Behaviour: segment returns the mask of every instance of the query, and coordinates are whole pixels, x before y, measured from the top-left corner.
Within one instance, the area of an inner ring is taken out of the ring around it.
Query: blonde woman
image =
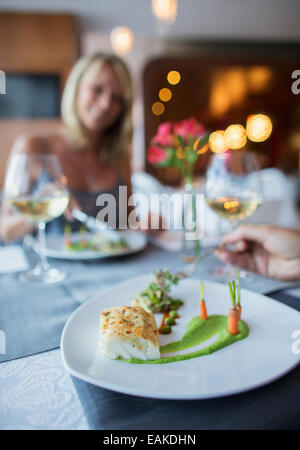
[[[56,154],[60,161],[71,195],[71,203],[65,215],[68,220],[72,220],[71,211],[72,207],[78,207],[88,214],[95,216],[99,211],[96,200],[100,193],[113,193],[118,204],[118,189],[121,184],[127,186],[127,196],[131,196],[131,188],[130,155],[132,139],[132,110],[133,92],[131,76],[124,62],[119,58],[113,55],[98,53],[80,59],[73,68],[67,81],[62,99],[61,110],[63,126],[55,135],[41,136],[23,136],[17,139],[11,152],[23,152],[27,153],[44,152]],[[3,204],[0,231],[3,240],[16,240],[32,230],[32,225],[26,222],[23,217],[18,215]],[[61,226],[65,218],[59,218]],[[50,227],[55,224],[49,223]]]

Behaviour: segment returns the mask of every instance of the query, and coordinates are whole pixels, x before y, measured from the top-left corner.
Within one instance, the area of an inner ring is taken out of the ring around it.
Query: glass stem
[[[240,222],[238,221],[240,220],[234,219],[230,219],[231,227],[232,228],[231,231],[233,231],[238,227]]]
[[[185,260],[195,259],[199,257],[201,253],[201,248],[199,240],[199,233],[197,221],[197,214],[196,193],[192,186],[192,179],[187,179],[185,186],[185,191],[188,195],[187,201],[187,205],[184,205],[183,212],[183,226],[184,230],[183,245],[183,256]],[[193,233],[193,239],[191,243],[188,243],[187,234]],[[187,220],[189,226],[187,228]]]
[[[40,221],[38,225],[39,238],[40,250],[40,263],[42,272],[46,272],[49,268],[49,265],[47,261],[46,250],[46,243],[45,230],[46,226],[45,222]]]
[[[199,258],[201,253],[201,249],[199,239],[198,231],[197,216],[197,212],[196,195],[195,191],[192,191],[192,218],[194,226],[195,238],[194,247],[195,251],[195,255],[198,259]]]

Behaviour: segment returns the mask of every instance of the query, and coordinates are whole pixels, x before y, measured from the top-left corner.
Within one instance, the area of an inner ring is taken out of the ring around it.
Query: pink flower
[[[173,128],[175,134],[180,136],[185,139],[187,139],[190,137],[196,138],[204,134],[205,130],[204,126],[193,118],[190,118],[176,123]]]
[[[166,160],[167,156],[166,152],[161,148],[156,146],[152,146],[149,148],[149,152],[147,156],[147,161],[150,163],[155,164],[160,163]]]
[[[161,124],[160,124],[158,128],[157,133],[154,137],[151,142],[154,144],[158,144],[162,146],[172,146],[174,142],[173,140],[172,127],[172,123],[170,122],[166,122]]]

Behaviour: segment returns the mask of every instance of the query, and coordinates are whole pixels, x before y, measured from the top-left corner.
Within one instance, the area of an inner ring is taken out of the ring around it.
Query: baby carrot
[[[206,307],[206,304],[204,298],[204,287],[203,282],[201,282],[200,287],[201,294],[200,305],[200,318],[205,320],[209,319],[208,318]]]
[[[238,318],[239,316],[236,303],[236,288],[235,281],[233,281],[228,283],[232,304],[232,308],[230,308],[228,315],[228,332],[234,335],[238,334],[239,330],[238,328],[239,320]]]
[[[229,310],[228,319],[228,332],[234,335],[238,334],[239,331],[238,326],[238,313],[237,309],[230,308],[232,309]]]
[[[80,244],[81,248],[86,248],[88,247],[88,243],[86,239],[86,230],[84,226],[82,226],[79,231],[80,235]]]
[[[67,248],[71,247],[72,243],[71,238],[71,227],[68,225],[67,224],[64,228],[64,246]]]
[[[205,320],[209,319],[208,318],[206,307],[205,301],[202,299],[200,302],[200,318]]]

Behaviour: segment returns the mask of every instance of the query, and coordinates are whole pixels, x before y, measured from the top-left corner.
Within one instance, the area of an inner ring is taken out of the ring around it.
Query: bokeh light
[[[234,200],[229,200],[224,202],[224,208],[228,210],[231,210],[233,212],[232,210],[235,209],[237,209],[239,205],[240,204],[238,200],[236,200],[232,199]]]
[[[177,8],[178,10],[177,0],[152,0],[152,10],[157,19],[169,25],[171,25],[175,22],[177,15]]]
[[[231,149],[239,149],[245,146],[247,142],[247,136],[245,128],[241,125],[237,124],[233,124],[226,128],[225,132],[224,133],[224,138],[226,146]]]
[[[166,88],[162,88],[159,92],[159,99],[164,102],[168,102],[172,97],[172,93],[170,89]]]
[[[181,76],[179,72],[175,70],[171,71],[170,71],[167,76],[167,81],[168,79],[169,84],[174,85],[178,84],[180,81],[181,80]]]
[[[272,83],[272,75],[273,77],[272,71],[269,67],[265,66],[254,66],[248,69],[248,79],[250,90],[257,93],[263,91],[270,87]]]
[[[134,37],[134,36],[131,30],[127,27],[117,27],[112,30],[110,35],[111,43],[112,46],[115,53],[120,56],[123,56],[127,54],[131,51],[133,43]]]
[[[210,134],[209,141],[209,147],[213,153],[221,153],[226,152],[227,148],[225,143],[224,132],[223,130],[218,130]]]
[[[272,124],[271,120],[267,115],[261,114],[256,114],[248,117],[247,122],[246,129],[247,135],[250,140],[254,142],[262,142],[266,140],[271,135],[272,131]]]
[[[163,103],[159,102],[154,102],[152,106],[152,111],[154,115],[158,116],[163,114],[165,110],[165,107]]]

